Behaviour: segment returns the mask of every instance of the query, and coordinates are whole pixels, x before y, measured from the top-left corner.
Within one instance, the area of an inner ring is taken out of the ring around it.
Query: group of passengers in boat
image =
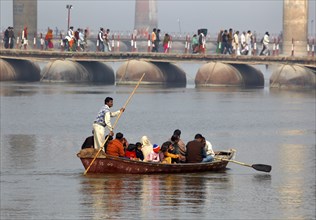
[[[212,148],[211,143],[204,138],[201,134],[196,134],[193,141],[189,141],[186,145],[181,138],[181,131],[177,128],[171,136],[171,137],[161,144],[152,144],[152,143],[147,136],[141,137],[140,141],[135,143],[136,144],[129,143],[121,132],[116,133],[114,139],[113,127],[110,119],[121,114],[125,111],[124,107],[117,111],[111,113],[110,109],[113,105],[113,98],[109,97],[105,97],[104,104],[101,108],[93,124],[93,136],[87,138],[83,144],[81,149],[92,147],[99,149],[101,148],[107,155],[128,158],[132,160],[138,160],[146,162],[169,163],[167,164],[176,163],[190,163],[211,162],[214,158],[215,154]],[[109,131],[109,135],[105,135],[106,127]]]

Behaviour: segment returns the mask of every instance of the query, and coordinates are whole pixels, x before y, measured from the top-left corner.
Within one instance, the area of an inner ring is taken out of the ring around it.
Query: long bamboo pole
[[[109,135],[107,135],[107,137],[103,143],[101,148],[100,148],[95,156],[88,167],[87,168],[84,173],[84,175],[86,175],[88,171],[94,162],[101,151],[104,147],[105,143],[108,141]],[[131,94],[127,100],[123,107],[125,109],[130,101],[135,92],[138,87],[139,87],[140,83],[145,75],[145,73],[144,73],[138,82]],[[124,111],[120,111],[119,115],[117,117],[115,122],[112,127],[113,129],[115,128],[117,123],[123,112]]]

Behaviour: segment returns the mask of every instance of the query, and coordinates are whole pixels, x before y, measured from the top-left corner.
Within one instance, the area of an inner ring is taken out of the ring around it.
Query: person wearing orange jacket
[[[121,157],[125,157],[125,153],[123,144],[123,140],[124,138],[122,133],[118,132],[116,135],[115,139],[109,142],[107,146],[106,153],[107,154],[113,156]]]

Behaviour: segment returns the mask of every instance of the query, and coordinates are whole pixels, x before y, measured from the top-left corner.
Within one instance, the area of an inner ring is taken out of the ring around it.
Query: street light
[[[178,22],[180,34],[181,36],[181,29],[180,18],[178,18]]]
[[[314,37],[313,28],[313,24],[314,20],[311,20],[311,33],[312,39]]]
[[[74,7],[71,5],[66,5],[66,7],[68,10],[68,23],[67,30],[69,30],[70,22],[70,10]]]

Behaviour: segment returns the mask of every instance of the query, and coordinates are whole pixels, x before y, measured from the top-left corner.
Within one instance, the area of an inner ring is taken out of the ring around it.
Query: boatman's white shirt
[[[113,131],[113,129],[110,118],[119,115],[120,111],[119,109],[118,111],[114,112],[109,112],[111,111],[106,112],[104,116],[104,120],[106,125],[109,130],[109,131]]]

